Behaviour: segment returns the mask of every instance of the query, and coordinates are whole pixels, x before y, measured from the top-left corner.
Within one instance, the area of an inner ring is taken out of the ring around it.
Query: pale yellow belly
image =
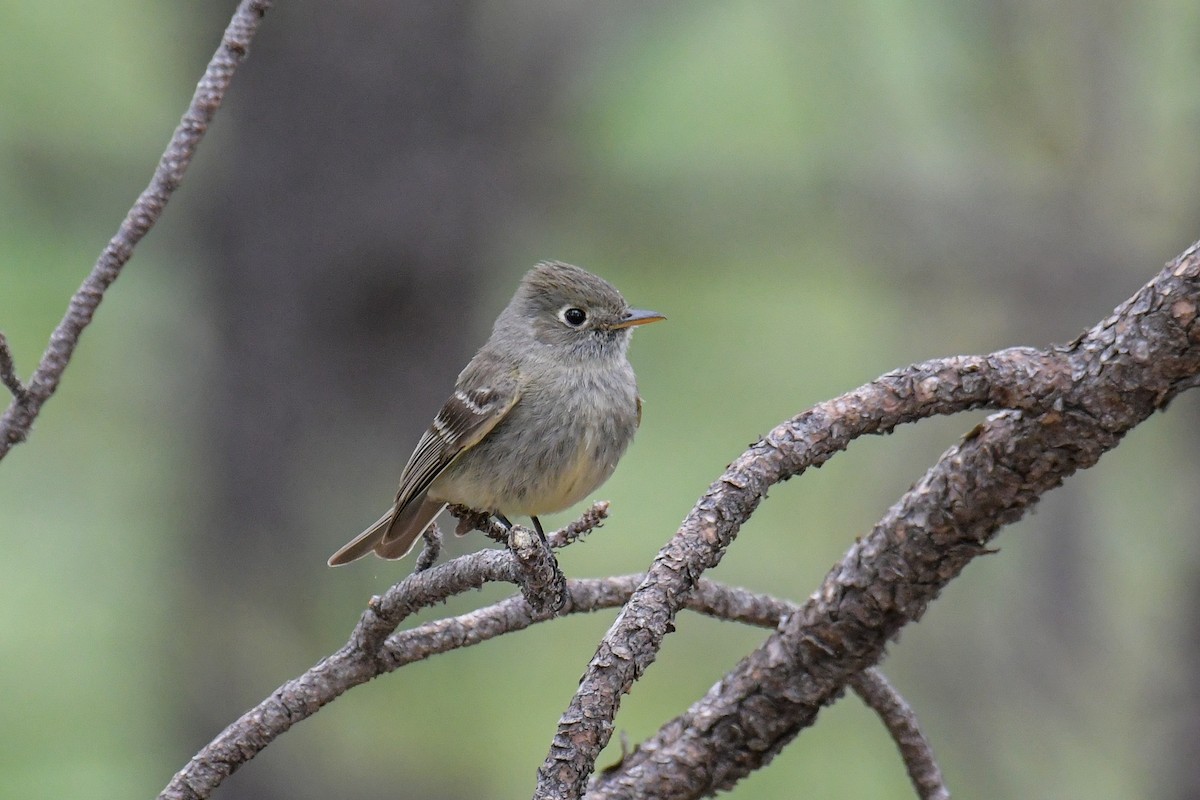
[[[535,516],[564,510],[585,498],[609,478],[616,464],[595,460],[592,436],[587,436],[573,450],[571,459],[557,469],[530,472],[520,481],[513,481],[501,473],[505,468],[525,470],[527,465],[505,464],[494,471],[485,469],[448,470],[430,486],[429,497],[436,501],[463,505],[480,510],[497,511],[507,516]]]
[[[529,492],[525,498],[506,498],[507,503],[499,505],[502,513],[523,516],[536,515],[561,511],[582,500],[607,480],[613,469],[610,465],[598,463],[588,457],[594,452],[590,441],[576,451],[579,455],[568,467],[555,474],[542,475],[539,489]]]

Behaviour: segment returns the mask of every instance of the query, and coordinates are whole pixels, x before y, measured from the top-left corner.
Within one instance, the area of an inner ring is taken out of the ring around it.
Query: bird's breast
[[[430,497],[511,516],[541,515],[562,510],[582,500],[608,479],[631,441],[637,426],[637,393],[631,370],[563,370],[552,378],[527,386],[511,412],[477,445],[461,457],[430,488]]]

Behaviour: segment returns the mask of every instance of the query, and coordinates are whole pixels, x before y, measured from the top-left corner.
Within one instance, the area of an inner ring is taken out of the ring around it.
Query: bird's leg
[[[506,530],[511,531],[513,525],[509,519],[502,514],[498,513],[492,514],[496,519]]]
[[[551,548],[549,544],[541,523],[537,516],[531,516],[530,518],[539,537],[544,546],[548,549]]]

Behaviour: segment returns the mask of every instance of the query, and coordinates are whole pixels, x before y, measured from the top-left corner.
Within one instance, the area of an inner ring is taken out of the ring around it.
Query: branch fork
[[[552,550],[567,546],[601,525],[607,517],[609,506],[608,501],[599,501],[590,506],[579,518],[565,527],[548,535],[545,544],[535,531],[515,523],[509,530],[496,521],[492,515],[457,505],[450,506],[449,510],[458,520],[456,535],[463,535],[478,529],[493,540],[503,543],[513,555],[517,566],[517,582],[524,597],[536,614],[553,616],[562,611],[568,599],[565,577]]]
[[[27,389],[16,374],[15,363],[5,335],[0,332],[0,380],[13,395],[15,404],[19,406],[26,406],[30,401],[30,396]]]

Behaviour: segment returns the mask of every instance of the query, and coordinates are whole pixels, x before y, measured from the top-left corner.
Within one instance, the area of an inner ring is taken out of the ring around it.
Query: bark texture
[[[860,434],[881,432],[925,416],[983,406],[1012,409],[988,419],[952,448],[835,567],[806,605],[687,712],[666,725],[619,766],[592,781],[588,797],[699,797],[727,787],[768,761],[842,692],[851,676],[881,659],[886,643],[907,623],[918,619],[943,587],[980,553],[1000,527],[1021,517],[1038,498],[1076,470],[1091,466],[1129,430],[1195,382],[1200,370],[1200,327],[1195,323],[1200,292],[1200,261],[1195,244],[1107,318],[1068,345],[1045,350],[1015,349],[980,358],[949,359],[903,369],[782,424],[735,461],[692,510],[602,641],[562,719],[539,778],[536,798],[581,797],[599,750],[608,742],[619,700],[649,665],[703,571],[715,565],[770,486],[822,463]]]

